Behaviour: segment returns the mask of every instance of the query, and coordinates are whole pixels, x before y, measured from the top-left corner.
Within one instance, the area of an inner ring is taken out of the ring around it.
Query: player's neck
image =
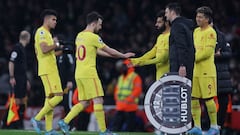
[[[84,32],[85,31],[94,32],[94,28],[89,25],[85,28]]]
[[[170,27],[167,26],[165,30],[164,29],[163,33],[169,33],[170,31]]]
[[[208,28],[209,27],[208,23],[207,25],[204,25],[200,27],[202,31],[203,30],[204,30]]]
[[[47,25],[43,24],[43,26],[46,30],[50,31],[50,29]]]

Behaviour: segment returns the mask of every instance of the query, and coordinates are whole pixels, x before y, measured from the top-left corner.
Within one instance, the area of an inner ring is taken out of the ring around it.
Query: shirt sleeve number
[[[77,49],[77,56],[80,61],[83,61],[85,59],[86,53],[86,49],[84,45],[80,45]]]

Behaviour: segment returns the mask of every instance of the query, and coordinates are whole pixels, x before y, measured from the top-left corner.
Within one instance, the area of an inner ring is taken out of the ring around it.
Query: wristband
[[[57,42],[55,43],[58,48],[60,45],[60,44],[61,43]]]

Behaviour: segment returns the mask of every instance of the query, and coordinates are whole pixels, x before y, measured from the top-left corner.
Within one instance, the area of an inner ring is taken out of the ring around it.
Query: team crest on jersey
[[[213,33],[211,33],[209,38],[212,39],[214,39],[215,38]]]
[[[102,43],[103,43],[102,39],[100,38],[99,37],[99,42]]]
[[[44,31],[40,31],[40,35],[44,35]]]
[[[40,33],[40,39],[45,39],[45,35],[44,37],[45,32],[44,31],[40,31],[39,35]]]

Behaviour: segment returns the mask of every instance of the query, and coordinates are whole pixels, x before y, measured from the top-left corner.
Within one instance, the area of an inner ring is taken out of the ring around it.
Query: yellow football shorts
[[[76,80],[78,91],[78,99],[81,100],[87,100],[97,97],[104,96],[104,94],[102,86],[100,80],[97,78],[76,78]]]
[[[40,76],[44,87],[45,92],[45,96],[49,96],[50,93],[58,93],[62,92],[62,88],[60,78],[58,72],[54,73],[53,71],[53,73],[42,75]]]
[[[191,96],[193,97],[200,98],[204,99],[213,97],[217,95],[216,78],[217,77],[193,77],[193,81],[192,94]]]

